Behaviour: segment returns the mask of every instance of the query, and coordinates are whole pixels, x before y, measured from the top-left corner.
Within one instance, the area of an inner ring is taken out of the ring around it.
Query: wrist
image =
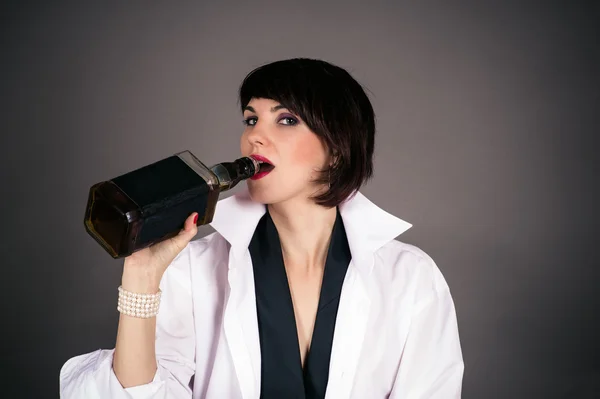
[[[162,292],[160,290],[154,294],[143,294],[131,292],[126,290],[122,287],[119,287],[118,291],[119,291],[117,310],[122,314],[137,318],[147,319],[155,317],[158,313],[160,306],[160,301]]]
[[[161,279],[162,279],[162,274],[156,273],[146,269],[146,270],[140,268],[130,267],[124,267],[123,273],[121,281],[121,286],[128,291],[143,294],[153,294],[158,292]]]

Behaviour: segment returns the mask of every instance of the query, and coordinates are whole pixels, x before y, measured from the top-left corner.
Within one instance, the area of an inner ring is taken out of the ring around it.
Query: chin
[[[250,182],[248,184],[248,191],[251,199],[255,202],[267,205],[279,202],[280,201],[279,196],[275,193],[266,189],[256,187],[255,185]]]
[[[268,205],[284,202],[298,196],[300,193],[295,187],[291,186],[268,184],[263,184],[266,182],[255,181],[248,181],[247,185],[250,198],[255,202]]]

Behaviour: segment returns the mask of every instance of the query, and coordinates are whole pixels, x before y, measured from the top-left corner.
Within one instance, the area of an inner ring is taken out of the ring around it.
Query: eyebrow
[[[271,108],[270,112],[275,112],[281,109],[287,109],[286,107],[280,104],[277,105]],[[246,111],[246,110],[251,112],[256,113],[255,109],[251,106],[248,106],[244,107],[244,111]]]

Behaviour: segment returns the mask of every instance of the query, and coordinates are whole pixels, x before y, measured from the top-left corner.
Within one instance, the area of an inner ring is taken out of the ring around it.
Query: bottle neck
[[[260,169],[260,164],[255,160],[249,157],[243,157],[231,162],[224,162],[211,166],[209,169],[214,173],[218,180],[219,191],[223,191],[228,190],[234,187],[241,181],[249,178],[255,175]]]

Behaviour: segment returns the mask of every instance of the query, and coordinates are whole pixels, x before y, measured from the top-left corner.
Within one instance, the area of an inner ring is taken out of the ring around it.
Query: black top
[[[261,353],[261,399],[282,398],[324,398],[327,386],[331,351],[337,313],[342,285],[351,257],[344,226],[338,209],[327,255],[316,318],[309,352],[305,360],[304,371],[302,367],[298,338],[293,306],[277,230],[268,211],[260,220],[249,245],[254,271],[255,288]]]

